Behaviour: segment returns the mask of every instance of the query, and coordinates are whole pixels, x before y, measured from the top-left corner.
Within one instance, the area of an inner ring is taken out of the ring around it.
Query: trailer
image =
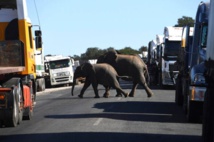
[[[213,142],[214,140],[214,98],[214,39],[213,41],[214,33],[214,0],[211,0],[210,3],[210,7],[208,25],[208,33],[207,42],[206,57],[205,66],[206,68],[205,73],[205,77],[207,84],[207,86],[204,100],[203,117],[203,128],[202,130],[203,142]]]
[[[0,123],[1,125],[14,127],[21,123],[23,119],[31,119],[35,102],[36,96],[36,85],[35,54],[34,49],[41,50],[42,48],[42,40],[41,36],[42,34],[40,30],[35,31],[35,41],[32,32],[32,25],[27,14],[26,0],[2,0],[0,3],[0,16],[1,14],[0,23],[0,30],[1,28],[0,37]],[[35,42],[36,47],[35,48],[33,42]]]

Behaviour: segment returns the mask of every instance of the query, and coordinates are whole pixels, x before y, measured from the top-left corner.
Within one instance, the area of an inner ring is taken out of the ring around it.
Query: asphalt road
[[[47,142],[83,142],[87,141],[92,142],[131,142],[188,142],[200,142],[201,140],[202,125],[199,123],[188,123],[184,114],[181,108],[175,105],[175,94],[173,89],[162,90],[153,87],[154,97],[148,98],[142,86],[137,89],[135,97],[115,97],[116,91],[111,89],[111,95],[108,99],[102,97],[104,90],[103,86],[99,86],[99,93],[101,98],[96,99],[94,98],[94,93],[91,87],[86,90],[83,100],[77,97],[82,85],[77,85],[74,92],[75,96],[70,96],[71,87],[64,87],[48,89],[45,91],[37,94],[37,103],[35,107],[33,119],[29,121],[23,121],[22,124],[14,128],[6,128],[4,127],[0,128],[0,142]],[[130,84],[122,84],[123,89],[126,91],[130,91]]]

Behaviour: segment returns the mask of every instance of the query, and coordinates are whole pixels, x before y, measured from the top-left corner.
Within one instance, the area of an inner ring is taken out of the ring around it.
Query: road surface
[[[175,105],[175,94],[173,89],[162,90],[157,88],[152,89],[155,95],[148,99],[143,87],[138,87],[135,97],[115,97],[116,91],[112,89],[111,94],[109,98],[104,98],[102,97],[104,90],[103,86],[99,86],[99,93],[101,98],[96,99],[94,98],[94,93],[91,87],[86,90],[83,100],[77,97],[82,85],[75,86],[74,92],[75,96],[70,96],[71,87],[63,87],[48,89],[46,91],[38,93],[33,119],[29,121],[24,121],[18,126],[14,128],[10,128],[0,127],[0,142],[21,142],[25,141],[34,142],[83,142],[87,141],[92,142],[144,142],[200,142],[201,140],[202,125],[199,123],[188,123],[184,114],[181,108]],[[122,86],[125,91],[130,91],[130,83],[122,83]]]

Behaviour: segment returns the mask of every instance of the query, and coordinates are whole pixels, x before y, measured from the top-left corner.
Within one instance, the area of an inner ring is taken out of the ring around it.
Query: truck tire
[[[159,87],[162,88],[163,88],[162,79],[162,74],[163,73],[159,72],[158,81]]]
[[[18,119],[18,124],[20,124],[22,122],[23,118],[23,104],[24,100],[23,99],[23,95],[21,87],[21,86],[20,82],[14,89],[14,92],[16,92],[16,98],[18,106],[18,112],[19,110],[18,114],[19,118]]]
[[[5,125],[9,127],[16,127],[18,123],[19,119],[19,113],[18,115],[19,109],[18,111],[18,106],[15,96],[13,95],[12,99],[14,100],[11,100],[13,104],[12,108],[13,106],[12,110],[8,111],[7,113],[7,117],[8,117],[6,121],[5,119]]]
[[[187,114],[187,110],[188,100],[188,95],[189,91],[188,93],[189,88],[189,84],[185,78],[182,78],[182,83],[181,81],[182,88],[183,102],[183,109],[185,114]]]
[[[214,113],[213,106],[214,106],[213,102],[214,98],[211,92],[211,89],[208,88],[205,94],[203,110],[203,118],[202,125],[203,123],[202,132],[202,136],[203,142],[213,142],[214,138],[213,134],[214,130]]]
[[[196,110],[199,108],[197,107],[197,105],[198,107],[197,102],[190,101],[189,96],[188,98],[187,113],[187,118],[188,122],[193,122],[194,123],[199,121],[199,115],[198,115]]]
[[[44,91],[45,89],[45,82],[44,78],[39,78],[41,79],[37,79],[37,91]]]
[[[176,80],[176,84],[175,97],[175,101],[178,106],[182,106],[183,104],[183,100],[182,89],[182,85],[180,76],[178,76],[178,78]]]
[[[31,109],[30,107],[26,107],[28,108],[25,108],[25,115],[23,117],[24,120],[31,120],[33,115],[33,108]]]

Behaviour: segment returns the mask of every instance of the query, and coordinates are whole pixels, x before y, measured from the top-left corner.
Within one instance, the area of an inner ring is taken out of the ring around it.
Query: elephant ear
[[[105,53],[104,55],[100,55],[97,60],[97,64],[100,63],[104,63],[105,61]]]
[[[110,51],[106,53],[104,59],[105,57],[105,60],[106,62],[112,64],[110,63],[114,63],[117,57],[117,52],[115,51]]]
[[[92,64],[88,63],[84,63],[83,65],[82,63],[81,69],[83,73],[83,74],[87,76],[93,69],[93,68]]]

